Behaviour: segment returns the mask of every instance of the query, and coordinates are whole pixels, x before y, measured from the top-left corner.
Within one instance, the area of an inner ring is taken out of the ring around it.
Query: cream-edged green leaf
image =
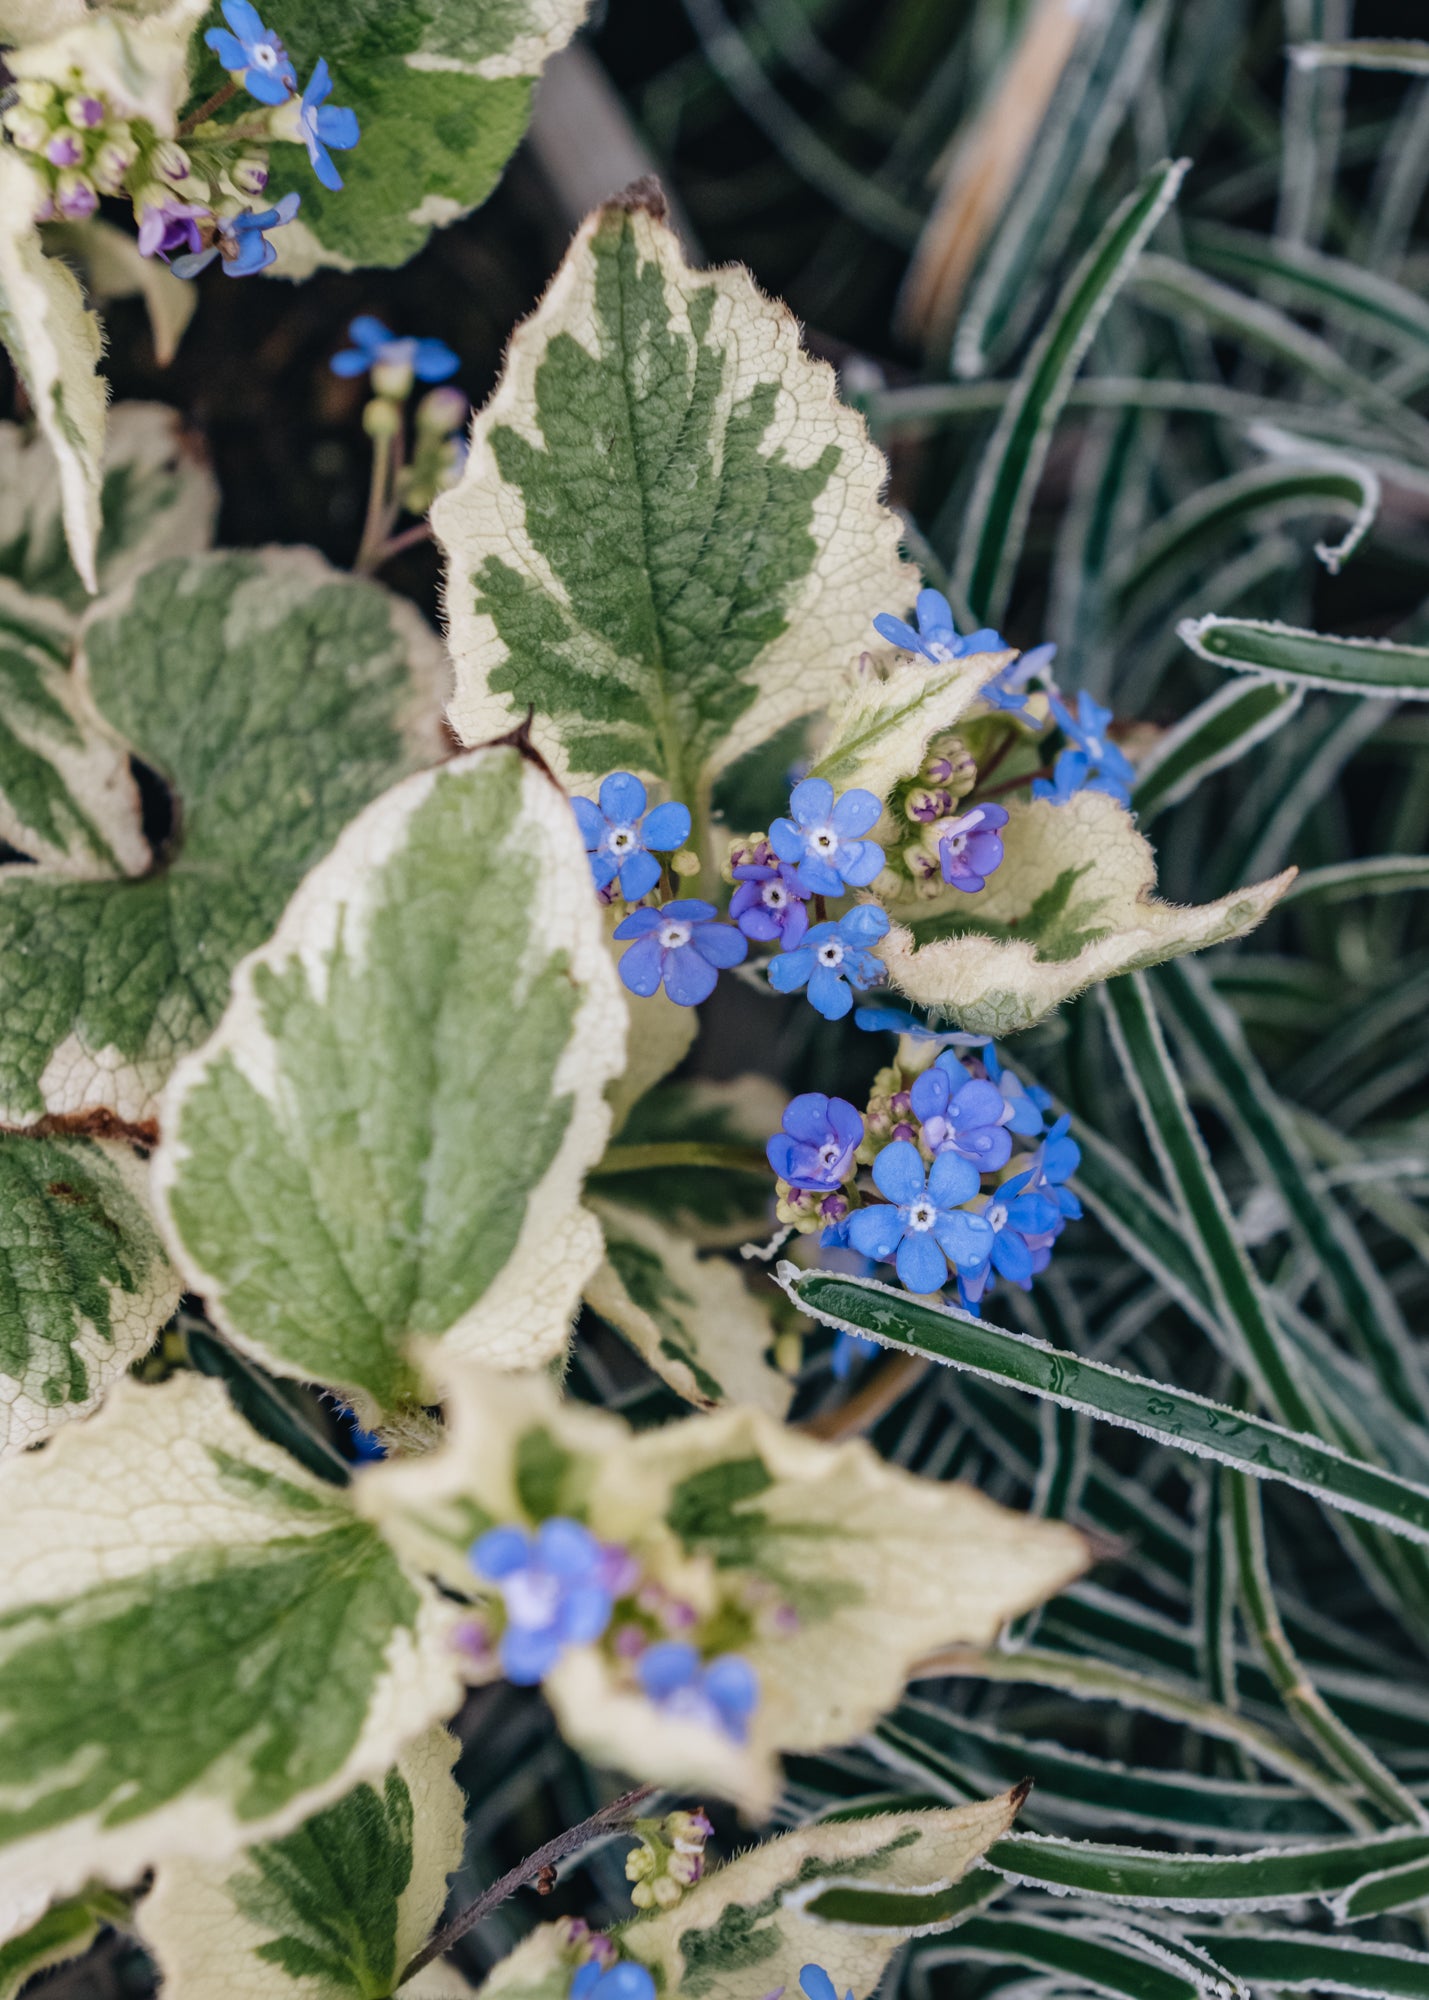
[[[6,1938],[0,1932],[0,2000],[15,2000],[27,1983],[40,1973],[82,1955],[94,1941],[103,1925],[121,1914],[123,1904],[98,1892],[52,1904],[14,1935]],[[0,1926],[4,1925],[4,1913],[0,1909]]]
[[[1033,1025],[1070,997],[1099,981],[1242,935],[1261,920],[1294,880],[1294,869],[1202,905],[1176,906],[1154,898],[1155,854],[1126,811],[1104,794],[1081,792],[1063,804],[1045,800],[1009,803],[1002,864],[975,896],[950,888],[928,902],[909,902],[893,914],[903,917],[876,948],[897,990],[973,1032],[1002,1035]]]
[[[96,564],[107,389],[97,372],[102,346],[98,320],[87,309],[76,277],[62,261],[45,255],[34,219],[44,194],[40,181],[11,146],[0,148],[0,335],[23,382],[40,429],[56,463],[64,527],[74,566],[88,591],[97,590]]]
[[[167,2000],[388,2000],[403,1968],[426,1942],[442,1911],[449,1873],[461,1862],[465,1800],[450,1771],[459,1745],[445,1729],[434,1728],[410,1744],[389,1772],[363,1783],[283,1836],[223,1861],[201,1863],[180,1857],[164,1863],[138,1913],[138,1927],[160,1968]]]
[[[41,645],[11,636],[0,626],[0,838],[38,863],[77,879],[138,875],[152,858],[143,832],[140,794],[130,769],[128,746],[96,716],[69,670]]]
[[[87,296],[96,304],[107,306],[112,299],[140,296],[147,312],[156,363],[163,368],[171,363],[199,302],[199,288],[177,277],[160,258],[142,256],[135,236],[96,216],[84,222],[46,224],[45,242],[80,267]]]
[[[787,1411],[794,1387],[765,1358],[774,1336],[769,1314],[732,1265],[718,1256],[699,1257],[683,1235],[636,1209],[599,1199],[591,1203],[604,1235],[605,1255],[584,1289],[588,1305],[628,1340],[652,1369],[686,1400],[704,1409],[727,1403],[750,1404],[780,1419]]]
[[[89,89],[102,96],[118,118],[144,118],[162,136],[172,136],[188,86],[188,44],[190,33],[208,10],[209,0],[166,0],[166,4],[148,5],[141,4],[87,9],[75,20],[63,6],[43,39],[26,38],[21,46],[7,53],[7,65],[16,77],[44,79],[64,88],[79,74]]]
[[[916,583],[898,557],[899,523],[878,497],[887,471],[859,416],[836,401],[832,371],[805,355],[788,309],[761,296],[743,269],[694,270],[648,195],[638,191],[587,219],[537,311],[514,335],[498,391],[475,421],[465,473],[432,511],[448,567],[446,606],[458,677],[451,718],[466,742],[492,737],[534,707],[534,739],[561,774],[601,774],[619,766],[653,775],[698,810],[712,775],[793,719],[823,706],[869,638],[872,612],[911,599]]]
[[[128,1146],[89,1139],[0,1134],[0,1456],[25,1449],[96,1406],[110,1383],[151,1346],[180,1301],[181,1285],[163,1250],[147,1205],[145,1171]]]
[[[923,1480],[886,1464],[862,1440],[833,1446],[790,1430],[758,1409],[727,1409],[635,1435],[615,1416],[561,1401],[544,1377],[504,1377],[459,1365],[448,1369],[450,1441],[421,1460],[376,1467],[357,1482],[356,1505],[383,1525],[395,1545],[469,1596],[483,1593],[465,1554],[475,1528],[495,1522],[533,1523],[556,1513],[582,1517],[600,1540],[628,1548],[642,1576],[692,1608],[691,1638],[713,1652],[737,1650],[754,1669],[762,1689],[746,1741],[649,1701],[615,1638],[622,1612],[600,1644],[570,1646],[544,1680],[545,1691],[565,1736],[590,1761],[671,1787],[703,1789],[765,1814],[776,1796],[780,1750],[812,1751],[852,1740],[897,1699],[910,1667],[945,1644],[990,1642],[1006,1620],[1041,1602],[1086,1568],[1088,1547],[1075,1529],[1001,1507],[969,1487]]]
[[[809,775],[827,779],[838,793],[857,786],[884,800],[896,782],[919,771],[931,738],[955,725],[973,708],[981,688],[1017,655],[1011,650],[942,664],[919,662],[894,665],[885,677],[865,676],[830,709],[828,727]]]
[[[504,1367],[536,1367],[562,1351],[583,1285],[600,1259],[599,1227],[579,1202],[583,1175],[603,1151],[610,1118],[602,1091],[623,1061],[626,1013],[576,822],[561,791],[514,747],[473,752],[396,786],[359,816],[293,898],[271,942],[238,967],[231,1004],[209,1042],[179,1067],[163,1100],[155,1185],[176,1258],[224,1331],[278,1371],[338,1387],[369,1425],[421,1396],[412,1343],[426,1339]]]
[[[0,1465],[0,1818],[0,1870],[13,1894],[73,1894],[92,1877],[121,1886],[173,1856],[207,1860],[283,1833],[363,1780],[381,1777],[407,1743],[455,1708],[459,1692],[450,1649],[451,1608],[404,1571],[386,1542],[354,1514],[343,1490],[323,1484],[242,1422],[218,1382],[183,1374],[156,1388],[123,1380],[91,1421],[62,1430],[44,1450]]]
[[[184,429],[179,413],[165,405],[126,401],[110,411],[101,478],[101,519],[96,550],[99,588],[112,591],[157,560],[202,552],[211,542],[218,506],[218,488],[196,442]],[[70,562],[65,540],[60,483],[55,461],[43,442],[17,425],[0,423],[0,575],[12,577],[29,592],[57,600],[76,612],[87,608],[88,594]]]
[[[839,1992],[872,1995],[893,1953],[910,1936],[946,1928],[952,1920],[939,1905],[989,1846],[1010,1829],[1026,1791],[1022,1786],[996,1797],[948,1809],[881,1814],[849,1821],[822,1821],[758,1845],[704,1876],[674,1908],[637,1919],[618,1932],[620,1954],[650,1966],[662,1991],[690,2000],[761,2000],[777,1989],[798,1993],[800,1969],[812,1962],[825,1968]],[[869,1892],[896,1900],[900,1916],[887,1928],[820,1917],[812,1911],[838,1891]]]
[[[433,228],[451,224],[486,198],[526,128],[533,84],[547,58],[570,39],[587,12],[587,0],[346,0],[336,9],[325,0],[285,0],[282,29],[288,48],[326,57],[334,80],[334,101],[352,107],[361,128],[360,143],[337,160],[343,185],[337,192],[322,187],[299,148],[275,148],[268,196],[293,188],[303,196],[300,217],[276,238],[280,274],[303,277],[320,265],[399,265],[418,253]]]
[[[135,880],[72,880],[52,868],[0,867],[0,1117],[11,1125],[102,1108],[131,1123],[153,1118],[156,1095],[178,1056],[209,1034],[227,1003],[232,966],[268,936],[293,890],[355,812],[401,775],[440,756],[439,705],[445,670],[441,647],[411,607],[374,584],[337,573],[311,552],[268,550],[156,563],[92,609],[82,628],[76,676],[81,699],[173,789],[175,826],[162,866]]]

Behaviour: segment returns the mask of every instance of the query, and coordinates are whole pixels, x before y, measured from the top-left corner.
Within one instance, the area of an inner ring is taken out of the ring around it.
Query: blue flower
[[[614,931],[616,941],[636,940],[620,959],[619,974],[627,988],[641,997],[653,996],[662,983],[669,998],[679,1006],[693,1006],[706,999],[716,984],[718,971],[741,963],[747,952],[747,940],[735,927],[719,921],[713,904],[691,899],[671,902],[658,909],[640,908],[629,915]]]
[[[347,150],[356,146],[361,135],[356,113],[349,108],[330,106],[325,103],[333,88],[326,60],[319,57],[298,108],[297,137],[306,147],[313,169],[322,185],[333,191],[343,188],[343,181],[331,158],[329,149]]]
[[[899,1281],[912,1293],[929,1294],[940,1290],[947,1280],[949,1262],[960,1270],[976,1270],[988,1255],[989,1233],[986,1223],[960,1206],[978,1193],[981,1179],[975,1166],[955,1152],[940,1153],[926,1173],[917,1146],[898,1139],[882,1149],[873,1163],[873,1181],[890,1206],[874,1205],[858,1209],[848,1218],[847,1239],[850,1247],[877,1261],[895,1261]]]
[[[513,1524],[490,1529],[470,1546],[470,1561],[479,1575],[499,1585],[505,1605],[507,1622],[498,1647],[505,1678],[517,1685],[534,1685],[549,1673],[569,1646],[592,1643],[604,1633],[613,1611],[612,1555],[623,1557],[623,1552],[606,1550],[582,1524],[562,1516],[545,1520],[534,1535]]]
[[[974,1306],[982,1299],[993,1271],[1025,1290],[1030,1290],[1034,1274],[1049,1262],[1051,1244],[1064,1222],[1054,1201],[1031,1188],[1032,1175],[1029,1171],[1008,1180],[986,1198],[980,1219],[991,1235],[985,1255],[973,1269],[959,1269],[959,1287],[964,1303]]]
[[[875,842],[861,838],[878,820],[882,804],[872,793],[854,788],[835,800],[833,788],[824,778],[807,778],[794,787],[790,800],[791,818],[777,818],[769,829],[769,842],[779,860],[796,865],[800,885],[811,894],[837,897],[847,888],[868,886],[884,866],[884,850]]]
[[[296,87],[296,76],[281,41],[265,26],[255,7],[246,0],[223,0],[222,12],[229,29],[211,28],[203,38],[224,69],[240,77],[243,85],[258,102],[272,107],[290,99]]]
[[[759,1700],[758,1679],[749,1664],[737,1654],[724,1654],[703,1665],[695,1646],[683,1641],[662,1641],[648,1647],[639,1657],[637,1671],[644,1692],[657,1707],[672,1716],[702,1724],[740,1743],[747,1739],[750,1718]]]
[[[1004,1166],[1012,1153],[1011,1136],[1004,1121],[1005,1102],[998,1087],[989,1081],[967,1078],[967,1073],[955,1058],[944,1056],[915,1079],[910,1090],[913,1113],[920,1119],[924,1141],[934,1155],[951,1151],[972,1162],[982,1173],[993,1172]]]
[[[1005,1101],[1004,1121],[1013,1133],[1026,1137],[1041,1137],[1045,1124],[1045,1112],[1052,1106],[1051,1094],[1039,1086],[1028,1086],[1012,1071],[1004,1068],[993,1046],[988,1046],[981,1060],[989,1078],[999,1089]]]
[[[181,255],[171,260],[170,267],[180,278],[193,278],[216,258],[220,258],[226,276],[238,278],[256,273],[272,263],[277,254],[264,232],[291,222],[300,207],[300,195],[290,192],[271,208],[257,212],[246,210],[216,220],[217,238],[209,248],[198,253]]]
[[[728,912],[745,935],[762,943],[779,939],[783,950],[795,949],[808,929],[808,916],[804,904],[809,893],[800,883],[796,870],[783,861],[775,865],[747,863],[734,867],[731,872],[737,885]]]
[[[1057,650],[1055,643],[1045,643],[1024,653],[1004,667],[980,690],[981,698],[995,709],[1018,714],[1026,713],[1026,689],[1031,680],[1040,676],[1051,665]]]
[[[858,1008],[854,1015],[855,1024],[861,1029],[872,1032],[885,1031],[907,1036],[916,1042],[931,1042],[943,1047],[953,1046],[975,1048],[986,1046],[991,1037],[972,1034],[957,1030],[941,1030],[933,1028],[909,1011],[888,1005]]]
[[[940,868],[945,882],[966,892],[975,893],[986,887],[986,879],[1002,865],[1005,854],[999,831],[1009,819],[1006,809],[994,803],[982,803],[949,822],[939,842]]]
[[[1078,790],[1100,791],[1128,807],[1135,771],[1127,758],[1104,734],[1112,718],[1112,710],[1099,706],[1084,689],[1078,696],[1078,711],[1075,718],[1056,695],[1049,697],[1052,713],[1073,747],[1063,751],[1055,762],[1053,780],[1039,779],[1033,781],[1033,796],[1064,804]]]
[[[879,634],[900,649],[918,654],[932,662],[943,663],[977,654],[1007,650],[1005,640],[992,628],[981,628],[962,638],[957,634],[948,600],[941,592],[926,588],[919,592],[916,603],[917,628],[890,614],[879,614],[872,621]]]
[[[807,2000],[838,2000],[837,1990],[830,1976],[824,1968],[813,1964],[806,1964],[800,1969],[799,1984]],[[845,2000],[854,2000],[850,1989],[845,1996]]]
[[[769,982],[777,992],[790,993],[807,984],[809,1001],[828,1020],[843,1018],[853,1008],[851,986],[863,992],[886,978],[885,968],[867,947],[887,933],[890,924],[886,912],[876,905],[862,903],[836,921],[827,921],[810,928],[800,946],[773,959],[768,966]]]
[[[1081,1162],[1080,1148],[1068,1134],[1070,1115],[1065,1113],[1052,1126],[1031,1161],[1029,1186],[1036,1192],[1045,1194],[1054,1202],[1063,1218],[1073,1220],[1081,1218],[1082,1210],[1078,1197],[1064,1184],[1077,1170]]]
[[[569,1989],[569,2000],[656,2000],[656,1987],[650,1971],[644,1966],[633,1961],[621,1961],[607,1968],[597,1959],[592,1958],[579,1966],[573,1975]]]
[[[333,373],[343,378],[357,377],[378,365],[407,366],[418,380],[433,383],[447,380],[460,367],[459,357],[442,341],[429,337],[412,338],[395,336],[382,322],[370,314],[358,315],[349,325],[347,334],[353,345],[336,353],[329,364]]]
[[[649,850],[672,852],[682,847],[690,836],[691,818],[688,808],[675,801],[656,807],[646,815],[647,793],[643,784],[629,772],[617,772],[601,782],[598,804],[580,795],[570,800],[589,854],[596,887],[604,890],[618,874],[621,892],[629,901],[638,901],[655,887],[662,871]]]
[[[784,1112],[781,1131],[768,1139],[765,1152],[776,1175],[792,1187],[825,1192],[839,1188],[854,1170],[854,1157],[864,1135],[864,1121],[854,1106],[843,1099],[809,1092],[793,1098]]]

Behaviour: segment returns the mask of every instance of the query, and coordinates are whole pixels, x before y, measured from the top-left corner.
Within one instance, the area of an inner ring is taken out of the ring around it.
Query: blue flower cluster
[[[1075,717],[1055,694],[1050,699],[1050,710],[1070,745],[1058,754],[1051,779],[1037,778],[1032,785],[1034,797],[1062,804],[1080,790],[1104,793],[1129,808],[1135,773],[1130,762],[1106,734],[1113,712],[1097,703],[1085,690],[1080,693]]]
[[[1005,1066],[989,1043],[973,1056],[964,1035],[965,1059],[947,1047],[905,1087],[897,1065],[879,1080],[895,1087],[874,1094],[865,1116],[846,1100],[812,1092],[793,1098],[765,1151],[779,1182],[779,1218],[802,1230],[820,1230],[823,1245],[866,1259],[865,1268],[892,1262],[900,1282],[915,1295],[933,1295],[954,1282],[962,1305],[974,1310],[997,1277],[1026,1290],[1046,1267],[1062,1227],[1082,1211],[1067,1183],[1081,1161],[1065,1114],[1047,1130],[1050,1097]],[[903,1026],[896,1009],[859,1010],[869,1027]],[[838,1372],[846,1373],[859,1348],[841,1343]],[[1014,1140],[1037,1142],[1014,1159]],[[859,1184],[862,1165],[869,1166],[871,1186]]]

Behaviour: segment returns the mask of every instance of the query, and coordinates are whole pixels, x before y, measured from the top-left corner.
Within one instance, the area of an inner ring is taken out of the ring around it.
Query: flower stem
[[[396,535],[389,536],[384,543],[374,566],[379,566],[406,550],[432,538],[432,531],[429,520],[425,518]]]
[[[1015,729],[1009,729],[978,775],[976,790],[985,786],[986,781],[1005,759],[1018,739],[1019,732]]]
[[[373,441],[373,455],[367,509],[361,541],[353,566],[356,574],[370,575],[383,561],[396,509],[391,497],[397,469],[397,439],[380,436]]]
[[[1052,766],[1044,766],[1035,771],[1023,774],[1003,781],[997,785],[986,789],[980,787],[977,797],[969,801],[970,805],[1025,786],[1029,788],[1035,778],[1051,779],[1053,775]]]
[[[238,83],[231,78],[222,87],[180,123],[177,129],[177,136],[181,138],[189,135],[200,124],[230,101],[238,92]]]
[[[429,1964],[440,1958],[460,1939],[525,1884],[536,1880],[545,1870],[609,1833],[627,1830],[634,1826],[638,1808],[656,1793],[656,1786],[646,1785],[630,1791],[536,1850],[493,1884],[449,1924],[435,1934],[402,1971],[397,1985],[403,1985]]]

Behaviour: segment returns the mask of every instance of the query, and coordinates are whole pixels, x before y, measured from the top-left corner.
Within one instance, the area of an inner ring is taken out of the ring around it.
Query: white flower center
[[[551,1622],[559,1607],[562,1587],[556,1578],[539,1570],[528,1568],[513,1573],[502,1581],[502,1590],[509,1618],[513,1624],[526,1629],[540,1629]]]
[[[608,850],[615,854],[627,854],[639,845],[636,830],[632,825],[618,825],[610,828],[606,836],[605,843]]]
[[[960,856],[966,848],[968,836],[965,832],[954,835],[948,836],[942,844],[945,851],[952,857]]]
[[[789,899],[787,889],[780,881],[770,881],[764,885],[762,892],[762,901],[772,910],[779,910],[787,906]]]
[[[904,1221],[907,1228],[915,1232],[926,1233],[933,1228],[937,1219],[937,1209],[924,1197],[913,1204],[904,1211]]]
[[[951,662],[957,657],[951,647],[942,639],[930,639],[925,637],[923,642],[927,654],[935,661],[942,663]]]
[[[820,854],[826,855],[835,852],[839,844],[839,836],[829,825],[811,831],[808,840],[808,846]]]
[[[278,59],[276,52],[272,45],[267,43],[256,43],[250,51],[253,65],[267,71],[277,67]]]
[[[840,1149],[835,1142],[827,1142],[819,1151],[818,1157],[820,1165],[827,1170],[832,1169],[840,1157]]]
[[[1008,1212],[1007,1205],[1003,1203],[994,1203],[988,1207],[985,1218],[994,1231],[999,1231],[1006,1225]]]
[[[684,947],[690,942],[691,930],[689,925],[675,921],[668,921],[661,926],[657,933],[658,940],[662,948],[672,950]]]
[[[1105,754],[1102,739],[1095,735],[1084,735],[1084,744],[1086,752],[1093,763],[1098,763],[1102,761]]]
[[[845,947],[836,940],[829,940],[819,947],[816,954],[820,965],[830,968],[837,968],[843,961],[845,954]]]

